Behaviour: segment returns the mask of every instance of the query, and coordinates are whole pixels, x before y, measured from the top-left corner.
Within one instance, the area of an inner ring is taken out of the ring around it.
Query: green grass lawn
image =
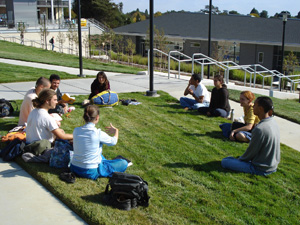
[[[59,71],[43,69],[30,67],[13,65],[4,63],[0,63],[0,83],[7,83],[19,81],[24,81],[22,82],[29,81],[36,81],[39,77],[44,76],[44,77],[49,78],[51,74],[55,74],[59,75],[62,79],[75,79],[79,78],[78,76]],[[93,78],[96,76],[87,76],[87,78]]]
[[[148,208],[139,207],[130,211],[122,211],[103,205],[102,199],[108,179],[102,178],[96,181],[80,178],[73,184],[67,184],[59,180],[58,176],[61,170],[51,168],[46,164],[31,163],[25,164],[21,158],[16,159],[19,164],[86,221],[90,224],[224,224],[298,224],[300,216],[300,181],[299,168],[300,152],[281,144],[281,161],[277,172],[267,177],[232,172],[222,168],[220,164],[221,159],[227,156],[240,156],[244,152],[248,145],[229,141],[223,137],[218,125],[227,120],[222,118],[209,118],[190,111],[186,112],[176,103],[176,99],[159,90],[160,98],[145,97],[143,93],[135,93],[119,94],[120,99],[134,98],[143,103],[137,106],[118,106],[100,109],[100,123],[96,126],[104,129],[110,122],[120,130],[118,145],[111,147],[104,146],[103,150],[104,156],[110,159],[120,154],[132,160],[133,164],[126,172],[139,175],[149,183],[150,204]],[[80,104],[87,96],[77,96],[75,105],[76,110],[71,112],[70,118],[64,118],[62,125],[66,132],[72,132],[74,128],[83,124],[82,116],[83,110]],[[16,118],[0,119],[1,134],[14,127],[18,120],[16,111]]]
[[[280,99],[273,97],[270,98],[272,99],[274,106],[274,114],[278,116],[286,119],[296,123],[300,124],[300,107],[299,100],[297,99]],[[229,98],[234,101],[239,102],[239,99],[241,91],[237,90],[228,89],[229,93]],[[210,86],[206,88],[209,90],[210,92],[213,88],[214,87]],[[255,94],[256,98],[264,95],[256,94]]]
[[[18,44],[5,41],[0,41],[0,57],[3,58],[21,60],[31,62],[47,63],[48,64],[64,66],[70,67],[79,68],[79,57],[77,56],[66,54],[56,52],[42,49],[40,48],[30,47]],[[131,73],[135,74],[139,71],[141,71],[141,69],[134,67],[119,64],[115,63],[104,63],[97,60],[83,58],[83,69],[90,69],[94,70],[115,72],[126,73]],[[24,81],[22,80],[15,80],[18,81]]]

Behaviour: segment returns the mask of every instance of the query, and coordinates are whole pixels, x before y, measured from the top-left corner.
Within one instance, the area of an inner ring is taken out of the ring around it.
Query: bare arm
[[[230,136],[229,135],[230,140],[235,140],[234,135],[234,134],[239,132],[242,131],[249,131],[253,128],[254,124],[250,124],[250,123],[242,127],[231,131]]]
[[[57,138],[65,140],[72,140],[73,138],[73,134],[67,134],[61,129],[59,128],[52,131],[52,132]]]

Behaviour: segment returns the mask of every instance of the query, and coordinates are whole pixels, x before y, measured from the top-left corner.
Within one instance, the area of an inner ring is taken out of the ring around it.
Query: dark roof
[[[272,18],[268,19],[264,18],[259,18],[247,16],[233,15],[212,15],[212,32],[211,30],[212,40],[229,40],[247,43],[272,44],[277,45],[281,45],[282,40],[283,24],[282,19]],[[208,36],[208,25],[209,15],[201,13],[179,12],[177,13],[170,13],[154,18],[154,25],[159,29],[163,28],[166,36],[171,37],[178,37],[188,39],[207,40]],[[285,44],[291,46],[300,46],[300,20],[294,19],[289,19],[286,23],[286,29]],[[149,26],[149,20],[142,21],[113,29],[118,34],[141,36],[145,35]]]

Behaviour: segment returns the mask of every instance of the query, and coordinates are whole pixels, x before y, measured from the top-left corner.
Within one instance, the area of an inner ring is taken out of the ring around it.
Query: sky
[[[249,14],[252,9],[255,8],[260,12],[264,10],[268,11],[268,16],[274,16],[275,13],[279,13],[282,11],[289,11],[292,16],[296,16],[300,10],[300,0],[242,0],[212,0],[212,5],[217,6],[220,11],[227,10],[229,11],[234,10],[241,14]],[[198,11],[205,8],[205,5],[209,5],[209,0],[153,0],[154,4],[154,12],[160,11],[162,13],[173,10],[178,11],[182,10],[194,12]],[[112,2],[117,3],[123,2],[123,12],[125,13],[133,11],[139,8],[139,10],[143,12],[147,9],[149,10],[149,0],[112,0]]]

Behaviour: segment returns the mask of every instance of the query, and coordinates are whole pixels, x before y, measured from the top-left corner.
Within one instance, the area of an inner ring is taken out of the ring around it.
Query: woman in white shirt
[[[106,127],[107,134],[94,126],[99,122],[99,108],[94,105],[89,105],[85,108],[83,117],[86,123],[83,126],[75,128],[73,132],[73,144],[74,152],[70,168],[72,172],[78,176],[96,180],[99,177],[110,177],[113,172],[123,172],[127,169],[128,165],[127,161],[123,159],[106,160],[102,154],[102,148],[103,144],[110,146],[116,145],[118,140],[118,135],[119,131],[111,123],[109,127]],[[109,136],[107,133],[108,133],[114,136]]]

